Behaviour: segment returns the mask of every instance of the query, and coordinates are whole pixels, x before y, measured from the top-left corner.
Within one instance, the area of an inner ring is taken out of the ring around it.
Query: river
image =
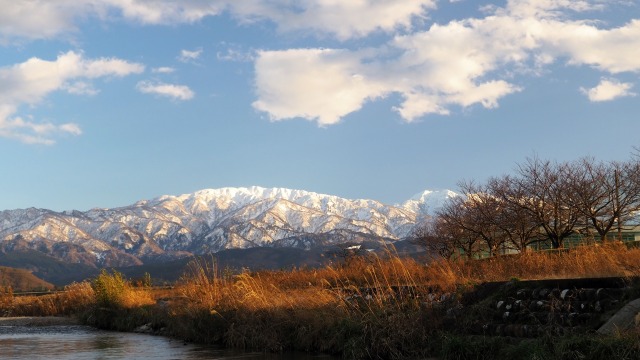
[[[319,356],[314,356],[302,353],[268,354],[257,352],[240,352],[190,344],[160,336],[142,334],[113,332],[98,330],[86,326],[66,325],[47,326],[0,325],[0,359],[95,359],[104,360],[121,359],[152,360],[175,359],[244,359],[248,360],[259,359],[269,360],[284,359],[292,360],[305,359],[331,359],[331,357]]]

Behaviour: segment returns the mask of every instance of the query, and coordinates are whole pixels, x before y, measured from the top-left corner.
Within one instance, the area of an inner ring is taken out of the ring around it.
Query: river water
[[[112,332],[97,330],[87,326],[71,325],[35,327],[27,326],[0,326],[0,359],[97,359],[102,360],[121,359],[152,360],[175,359],[267,359],[271,360],[280,359],[322,359],[326,360],[332,358],[323,356],[314,356],[302,353],[272,354],[266,354],[258,352],[240,352],[187,344],[180,341],[164,337],[141,334]]]

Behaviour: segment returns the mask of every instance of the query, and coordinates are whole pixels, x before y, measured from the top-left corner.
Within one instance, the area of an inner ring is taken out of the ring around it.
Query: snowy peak
[[[406,209],[414,212],[420,215],[433,215],[437,210],[443,206],[446,201],[460,195],[450,190],[427,190],[415,195],[401,205],[400,206]]]
[[[224,249],[272,246],[294,246],[307,248],[349,242],[392,242],[410,235],[420,218],[435,211],[446,199],[458,195],[448,190],[422,192],[401,205],[387,205],[374,200],[359,199],[353,200],[312,192],[282,188],[257,187],[209,189],[176,196],[166,195],[150,200],[142,200],[132,205],[111,209],[93,209],[85,212],[73,211],[59,213],[40,209],[31,209],[0,212],[0,251],[17,247],[35,250],[70,262],[81,261],[97,266],[134,265],[146,259],[176,257],[220,251]]]
[[[313,201],[334,201],[345,200],[335,196],[315,193],[302,190],[296,190],[284,188],[266,188],[255,186],[247,188],[232,188],[210,189],[203,190],[190,194],[185,194],[175,197],[178,201],[187,202],[219,203],[224,202],[237,205],[244,205],[267,199],[282,199],[297,203]],[[158,199],[162,200],[168,197],[164,196]]]

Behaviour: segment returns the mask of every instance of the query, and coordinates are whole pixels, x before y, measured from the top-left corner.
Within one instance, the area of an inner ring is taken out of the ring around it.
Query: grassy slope
[[[6,266],[16,268],[27,269],[40,278],[57,286],[63,286],[73,282],[78,282],[90,277],[95,276],[99,271],[86,265],[66,263],[43,254],[34,250],[25,250],[9,253],[0,253],[0,266]]]
[[[329,259],[323,257],[324,250],[310,251],[288,248],[253,248],[251,249],[236,249],[224,250],[215,254],[199,256],[198,260],[203,260],[210,264],[215,262],[215,267],[220,271],[227,269],[233,272],[238,272],[244,268],[273,270],[286,269],[297,267],[320,267]],[[57,286],[62,286],[92,278],[99,274],[99,270],[83,264],[67,263],[33,250],[23,250],[10,253],[0,253],[0,266],[5,266],[30,270],[35,275]],[[116,268],[129,278],[139,279],[143,277],[145,273],[149,273],[156,284],[172,283],[179,280],[188,269],[188,264],[195,259],[191,257],[169,261],[157,262],[150,261],[140,266]]]
[[[0,286],[5,287],[9,286],[15,291],[45,290],[52,289],[54,285],[37,277],[27,270],[0,266]]]

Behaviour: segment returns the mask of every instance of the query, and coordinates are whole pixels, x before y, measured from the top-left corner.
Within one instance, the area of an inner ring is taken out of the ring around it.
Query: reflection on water
[[[5,359],[97,359],[101,360],[120,359],[236,359],[319,359],[310,355],[304,354],[288,354],[280,355],[256,353],[241,353],[207,347],[184,344],[180,341],[170,339],[163,337],[140,334],[111,332],[96,330],[92,328],[83,326],[50,326],[44,327],[0,326],[0,358]]]

